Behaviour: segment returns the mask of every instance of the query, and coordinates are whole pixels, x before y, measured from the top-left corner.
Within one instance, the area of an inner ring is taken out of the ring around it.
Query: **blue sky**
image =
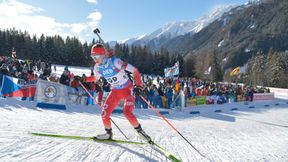
[[[0,28],[3,29],[15,27],[17,29],[25,30],[32,34],[40,35],[42,32],[46,35],[53,35],[58,34],[64,36],[75,36],[82,41],[91,42],[94,35],[92,31],[97,26],[101,31],[101,35],[105,41],[119,40],[123,40],[128,38],[137,37],[146,33],[150,33],[168,23],[176,21],[189,21],[194,20],[210,12],[216,7],[222,5],[228,5],[235,4],[241,5],[249,0],[140,0],[55,0],[2,0],[0,4]]]

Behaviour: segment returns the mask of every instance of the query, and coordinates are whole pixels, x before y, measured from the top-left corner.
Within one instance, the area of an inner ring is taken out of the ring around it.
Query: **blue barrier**
[[[200,114],[200,111],[191,111],[190,114]]]
[[[249,106],[249,108],[255,108],[255,106]]]
[[[230,110],[234,111],[238,110],[238,108],[233,108]]]
[[[218,113],[223,111],[219,109],[220,110],[217,110],[213,111]]]
[[[169,112],[167,111],[159,111],[159,113],[163,115],[168,114],[169,116]]]
[[[265,107],[269,107],[271,105],[264,105]]]
[[[36,107],[47,109],[55,109],[66,110],[66,106],[64,105],[57,104],[45,103],[37,103]]]
[[[116,109],[111,113],[118,114],[122,114],[123,112],[123,110],[121,109]]]

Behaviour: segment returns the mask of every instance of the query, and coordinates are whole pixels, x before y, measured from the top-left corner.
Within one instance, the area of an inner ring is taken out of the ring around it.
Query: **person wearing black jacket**
[[[70,84],[70,78],[68,77],[69,71],[68,70],[64,70],[64,71],[60,78],[60,82],[61,84],[69,86]]]

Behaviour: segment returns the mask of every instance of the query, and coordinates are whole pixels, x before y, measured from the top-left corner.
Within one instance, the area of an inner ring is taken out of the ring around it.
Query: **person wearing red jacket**
[[[92,46],[91,51],[91,56],[95,62],[94,71],[95,76],[86,78],[86,82],[90,82],[92,81],[99,80],[101,76],[104,77],[111,86],[111,91],[106,100],[102,106],[102,112],[101,114],[106,133],[98,135],[94,138],[101,139],[112,139],[113,134],[111,125],[110,116],[112,112],[119,103],[121,99],[124,99],[124,104],[123,113],[130,123],[135,129],[138,133],[141,138],[147,142],[151,142],[151,138],[143,130],[137,119],[133,113],[134,105],[135,101],[135,97],[132,92],[134,91],[134,95],[140,95],[143,88],[143,85],[141,80],[141,76],[137,68],[130,64],[122,61],[122,60],[114,56],[111,51],[105,49],[104,45],[99,43]],[[128,75],[125,71],[131,72],[134,77],[135,87],[133,90],[133,83],[130,79]]]

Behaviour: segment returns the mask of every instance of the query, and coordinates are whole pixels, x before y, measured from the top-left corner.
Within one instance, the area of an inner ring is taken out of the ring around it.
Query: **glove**
[[[141,86],[136,86],[133,91],[135,93],[133,94],[137,96],[142,95],[143,89],[143,87]]]

